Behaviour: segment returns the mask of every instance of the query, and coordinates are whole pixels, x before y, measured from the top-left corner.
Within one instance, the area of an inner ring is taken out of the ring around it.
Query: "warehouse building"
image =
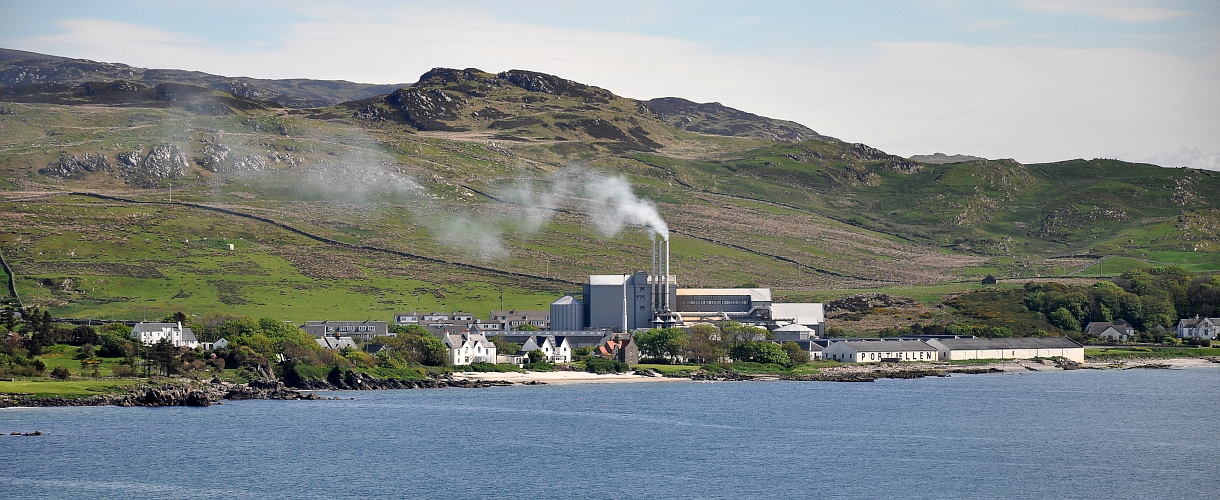
[[[856,363],[867,362],[931,361],[937,360],[939,356],[938,350],[922,340],[849,340],[832,342],[823,351],[823,359]]]
[[[1061,357],[1080,363],[1084,363],[1084,347],[1068,337],[1029,337],[1027,338],[949,338],[931,339],[924,341],[938,351],[940,360],[952,361],[957,360],[988,359],[1027,359]]]

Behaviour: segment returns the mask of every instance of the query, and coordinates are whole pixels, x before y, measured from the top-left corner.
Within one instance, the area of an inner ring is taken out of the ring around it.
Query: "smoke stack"
[[[669,239],[665,237],[664,242],[665,249],[664,262],[664,280],[662,310],[666,314],[670,313],[670,274],[669,263],[670,259],[669,248]]]

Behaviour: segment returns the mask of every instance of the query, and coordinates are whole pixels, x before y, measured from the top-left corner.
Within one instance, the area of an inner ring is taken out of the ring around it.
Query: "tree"
[[[785,342],[780,346],[784,352],[788,356],[791,365],[796,365],[808,363],[810,361],[810,357],[809,353],[800,347],[800,345],[794,342]]]
[[[594,351],[593,347],[589,346],[581,346],[583,347],[578,347],[572,350],[572,357],[574,361],[579,361],[586,360],[591,357]]]
[[[687,359],[700,364],[719,361],[725,356],[726,352],[721,339],[721,332],[719,328],[708,324],[698,324],[691,326],[688,330],[688,340],[686,350]]]
[[[533,364],[545,362],[547,359],[546,353],[539,349],[528,351],[527,356],[529,360],[529,363]]]
[[[1074,315],[1066,307],[1061,307],[1049,313],[1048,319],[1051,324],[1067,331],[1080,331],[1081,325]]]
[[[6,305],[0,313],[0,319],[7,330],[11,331],[15,329],[17,321],[15,312],[11,306]]]
[[[500,336],[490,336],[489,339],[496,347],[499,354],[515,354],[521,350],[521,345],[511,342]]]
[[[720,324],[720,329],[725,343],[730,347],[746,342],[768,339],[770,334],[766,329],[745,325],[739,322],[731,321],[727,321]]]
[[[663,328],[661,329],[651,329],[637,334],[635,339],[642,354],[649,357],[663,358],[672,361],[683,353],[687,344],[686,334],[679,328]]]
[[[146,358],[153,364],[154,372],[169,375],[176,373],[175,366],[175,362],[178,355],[178,349],[167,339],[162,339],[158,342],[149,346],[148,345]]]
[[[43,311],[42,319],[39,324],[39,333],[45,337],[50,334],[53,324],[53,319],[49,310],[49,309]]]
[[[782,347],[771,342],[761,341],[749,341],[738,344],[729,350],[729,356],[735,361],[743,361],[761,363],[766,364],[771,363],[783,365],[790,365],[792,361]]]
[[[75,345],[94,344],[98,342],[98,336],[95,330],[91,326],[83,325],[79,325],[71,330],[71,342]]]
[[[516,329],[518,331],[537,331],[540,329],[536,326],[528,323],[520,324]]]
[[[100,330],[97,343],[100,348],[97,354],[104,357],[119,357],[132,358],[136,353],[136,347],[130,336],[131,328],[119,323],[113,323],[103,326]]]

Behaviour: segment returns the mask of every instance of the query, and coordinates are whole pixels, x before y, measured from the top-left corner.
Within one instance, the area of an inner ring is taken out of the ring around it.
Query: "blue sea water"
[[[1176,370],[1073,371],[877,381],[872,383],[762,382],[587,384],[490,388],[325,393],[350,399],[335,401],[240,401],[207,408],[37,408],[0,410],[0,432],[42,430],[41,437],[0,436],[0,498],[969,498],[1216,498],[1220,495],[1219,366]]]

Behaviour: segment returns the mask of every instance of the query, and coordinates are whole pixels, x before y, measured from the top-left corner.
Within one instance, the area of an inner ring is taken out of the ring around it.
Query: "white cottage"
[[[834,360],[842,362],[886,362],[909,361],[933,361],[937,359],[937,350],[923,341],[919,340],[851,340],[833,342],[823,350],[823,359]]]
[[[540,350],[546,354],[546,361],[554,363],[565,363],[571,361],[571,343],[566,337],[560,336],[531,336],[522,346],[522,351],[527,352],[536,350]]]
[[[443,335],[442,339],[448,349],[450,365],[468,365],[474,363],[497,363],[497,346],[481,334],[464,332],[462,333],[448,333]]]
[[[146,323],[142,322],[134,325],[131,336],[145,345],[152,345],[167,339],[174,347],[185,347],[193,349],[200,345],[189,326],[184,328],[180,322],[172,323]]]
[[[1219,331],[1220,333],[1220,318],[1212,318],[1196,316],[1195,318],[1189,318],[1181,319],[1175,329],[1178,338],[1216,339]]]

